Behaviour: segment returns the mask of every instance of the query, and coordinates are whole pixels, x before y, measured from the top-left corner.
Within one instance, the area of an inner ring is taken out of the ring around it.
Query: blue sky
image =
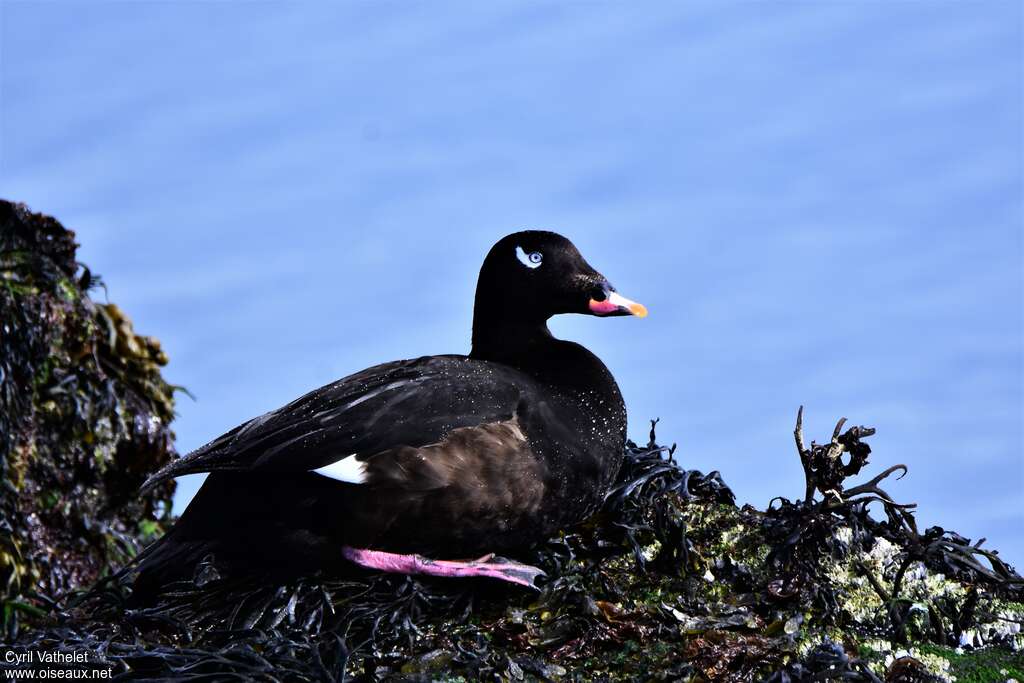
[[[1024,397],[1022,11],[1019,2],[532,3],[0,2],[0,195],[54,215],[80,234],[81,254],[143,333],[159,336],[172,358],[165,376],[195,393],[197,402],[181,396],[176,431],[183,452],[316,386],[377,362],[432,353],[467,351],[475,274],[488,247],[504,234],[529,226],[562,231],[624,294],[649,305],[648,319],[563,318],[552,322],[557,334],[584,342],[607,362],[624,390],[635,438],[643,438],[652,416],[689,467],[721,470],[742,501],[763,507],[773,495],[799,496],[803,481],[790,436],[797,406],[806,405],[808,438],[826,439],[837,417],[878,427],[870,472],[904,461],[911,473],[889,489],[898,500],[919,502],[919,520],[987,539],[1017,566],[1024,565]],[[196,489],[195,477],[182,481],[179,504]]]

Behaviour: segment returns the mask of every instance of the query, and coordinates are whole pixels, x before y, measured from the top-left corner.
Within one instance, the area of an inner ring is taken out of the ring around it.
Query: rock
[[[145,476],[173,458],[173,388],[161,377],[160,368],[168,360],[155,339],[134,334],[130,319],[115,305],[94,302],[89,294],[100,281],[76,259],[75,235],[51,217],[29,211],[24,205],[0,201],[0,514],[0,580],[3,584],[4,632],[12,638],[20,622],[51,596],[88,585],[129,559],[144,541],[160,532],[168,517],[174,486],[171,482],[141,497],[135,495]]]

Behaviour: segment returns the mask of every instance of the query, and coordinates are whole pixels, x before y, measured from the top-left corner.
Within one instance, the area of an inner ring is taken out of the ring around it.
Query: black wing
[[[144,483],[143,491],[170,478],[193,473],[221,471],[311,471],[351,455],[369,455],[400,446],[418,447],[438,442],[454,429],[509,419],[515,414],[521,394],[519,384],[527,379],[511,368],[461,356],[431,356],[372,367],[310,392],[283,407],[246,422],[200,448],[162,468]]]

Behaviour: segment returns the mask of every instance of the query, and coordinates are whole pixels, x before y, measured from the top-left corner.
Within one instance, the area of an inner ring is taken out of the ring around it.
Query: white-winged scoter
[[[152,475],[144,489],[185,473],[211,473],[173,529],[141,555],[136,582],[137,595],[151,594],[170,581],[191,578],[198,563],[210,554],[231,571],[294,575],[335,568],[347,562],[386,571],[451,576],[489,576],[530,586],[541,571],[530,566],[493,558],[492,553],[528,545],[585,518],[599,506],[620,465],[626,433],[626,410],[616,382],[604,364],[582,345],[554,338],[545,323],[556,313],[646,316],[646,308],[619,295],[566,238],[552,232],[524,231],[502,238],[488,253],[477,280],[471,354],[431,356],[377,365],[311,392],[281,408],[246,422]]]

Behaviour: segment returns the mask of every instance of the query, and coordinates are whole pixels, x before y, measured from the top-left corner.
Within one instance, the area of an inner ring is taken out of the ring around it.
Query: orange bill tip
[[[635,316],[640,318],[644,318],[648,315],[648,311],[646,307],[641,304],[636,302],[632,302],[628,307],[631,313]]]
[[[589,308],[592,313],[600,316],[629,314],[642,318],[647,316],[648,312],[645,306],[637,302],[632,301],[622,296],[615,292],[610,292],[605,300],[599,301],[592,299],[589,302]]]

